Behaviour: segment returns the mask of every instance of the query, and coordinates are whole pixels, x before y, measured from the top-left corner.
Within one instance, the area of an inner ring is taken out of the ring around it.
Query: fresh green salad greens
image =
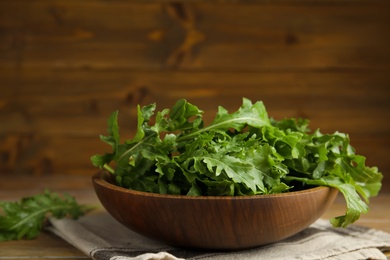
[[[83,215],[87,211],[92,207],[82,206],[77,203],[74,198],[68,195],[64,195],[63,198],[56,193],[46,190],[44,193],[24,198],[19,201],[13,202],[0,202],[0,229],[0,241],[5,241],[25,239],[32,239],[37,237],[41,231],[46,218],[50,215],[56,218],[62,218],[69,216],[73,218],[77,218]]]
[[[219,107],[214,120],[205,127],[202,116],[204,112],[182,98],[170,109],[164,109],[155,113],[156,103],[138,108],[138,119],[137,130],[133,139],[120,142],[118,119],[118,111],[114,112],[108,120],[108,136],[100,136],[101,140],[112,146],[112,152],[91,157],[92,164],[111,173],[119,186],[140,191],[167,194],[177,194],[193,196],[225,196],[256,195],[278,193],[315,186],[328,186],[336,188],[344,195],[347,205],[346,215],[337,217],[331,220],[334,226],[345,227],[358,219],[361,213],[367,213],[369,198],[378,194],[381,187],[382,175],[376,167],[366,167],[364,156],[356,155],[347,135],[342,133],[323,134],[318,130],[311,132],[308,127],[308,120],[291,118],[278,121],[269,117],[263,102],[253,103],[244,97],[242,106],[236,112],[230,113],[223,107]]]

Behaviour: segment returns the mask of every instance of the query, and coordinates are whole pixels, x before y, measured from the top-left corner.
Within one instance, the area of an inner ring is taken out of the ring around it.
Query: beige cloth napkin
[[[331,227],[328,220],[321,219],[300,233],[280,242],[248,250],[229,252],[220,252],[189,250],[168,246],[160,242],[149,239],[127,229],[105,212],[86,215],[78,220],[66,219],[51,219],[52,224],[49,230],[61,237],[93,259],[98,260],[173,260],[184,259],[201,260],[270,259],[274,260],[291,259],[309,260],[320,259],[345,260],[368,259],[388,259],[381,251],[390,249],[390,234],[381,231],[353,225],[346,228],[335,228]]]

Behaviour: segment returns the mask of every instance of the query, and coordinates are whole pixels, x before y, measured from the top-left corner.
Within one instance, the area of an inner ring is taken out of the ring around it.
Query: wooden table
[[[93,190],[89,176],[53,176],[49,177],[13,177],[1,178],[0,187],[0,200],[17,200],[24,196],[32,195],[42,191],[46,188],[58,192],[66,192],[75,197],[79,203],[100,205],[97,210],[104,210],[101,206]],[[38,259],[88,259],[90,258],[60,238],[48,232],[43,232],[37,239],[26,241],[13,241],[0,243],[0,259],[27,259],[31,260]],[[370,213],[363,215],[357,224],[366,226],[390,232],[390,192],[382,192],[379,196],[371,200],[370,209]],[[323,218],[328,218],[339,215],[344,213],[345,205],[343,198],[339,196],[333,205],[323,216]],[[387,252],[388,259],[390,259],[390,252]]]

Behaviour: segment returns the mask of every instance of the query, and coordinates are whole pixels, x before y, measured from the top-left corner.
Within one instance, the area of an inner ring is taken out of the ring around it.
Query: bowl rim
[[[302,190],[283,193],[267,194],[236,196],[208,196],[204,195],[198,196],[178,195],[154,193],[142,191],[133,190],[118,186],[106,180],[111,177],[111,174],[107,172],[102,170],[93,174],[92,179],[93,184],[96,185],[101,186],[107,189],[114,190],[123,193],[140,196],[159,198],[173,199],[190,200],[209,200],[213,199],[218,200],[237,200],[260,199],[290,197],[292,196],[308,194],[309,193],[322,192],[326,190],[330,190],[335,188],[327,186],[318,186],[309,188]]]

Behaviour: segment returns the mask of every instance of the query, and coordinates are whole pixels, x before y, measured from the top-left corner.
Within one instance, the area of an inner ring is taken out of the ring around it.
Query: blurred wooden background
[[[106,134],[106,120],[114,110],[119,109],[122,137],[132,137],[136,124],[135,110],[137,104],[145,105],[156,102],[159,108],[171,107],[178,98],[185,98],[205,111],[206,121],[211,120],[219,104],[232,111],[241,105],[243,96],[255,101],[263,100],[271,116],[277,119],[285,117],[304,117],[310,119],[312,129],[320,127],[323,133],[348,132],[358,153],[366,156],[368,165],[377,165],[385,176],[384,189],[390,190],[390,162],[389,158],[390,136],[390,8],[389,1],[305,0],[189,1],[59,0],[0,0],[0,176],[87,175],[92,175],[96,170],[89,161],[91,155],[108,151],[109,147],[99,141],[98,134]]]

